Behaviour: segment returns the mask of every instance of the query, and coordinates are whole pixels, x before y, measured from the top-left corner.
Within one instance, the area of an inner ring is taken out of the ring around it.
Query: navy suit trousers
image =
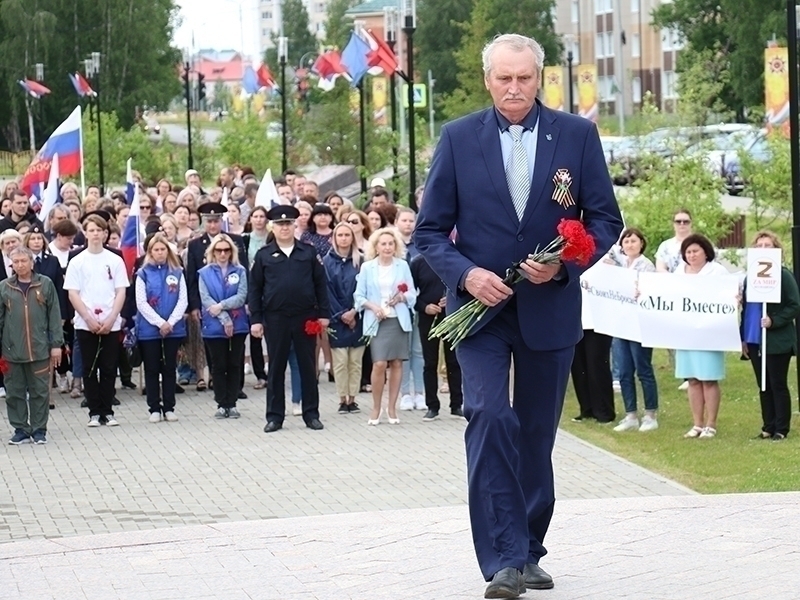
[[[482,329],[459,344],[456,353],[463,372],[464,413],[468,423],[465,435],[467,457],[470,519],[477,558],[484,578],[488,581],[502,568],[513,567],[522,571],[526,563],[537,563],[546,553],[543,543],[552,516],[555,499],[553,470],[551,456],[568,381],[574,347],[551,351],[533,351],[523,341],[519,326],[515,297]],[[515,370],[513,408],[509,400],[509,370],[513,358]]]

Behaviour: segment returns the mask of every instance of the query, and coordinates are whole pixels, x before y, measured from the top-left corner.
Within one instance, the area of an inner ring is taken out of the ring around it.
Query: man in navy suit
[[[553,579],[537,565],[546,552],[543,544],[555,503],[551,456],[575,346],[582,334],[579,277],[584,268],[574,264],[542,265],[529,260],[521,266],[527,279],[512,289],[502,283],[507,267],[555,239],[560,219],[581,219],[598,246],[593,264],[614,244],[623,227],[595,125],[590,121],[543,107],[536,99],[545,54],[534,39],[506,33],[487,45],[483,53],[484,81],[495,105],[445,125],[433,158],[415,234],[416,246],[448,287],[448,315],[474,297],[491,308],[456,351],[463,375],[470,516],[477,559],[487,582],[485,598],[516,598],[527,589],[553,588]],[[512,357],[516,366],[512,407],[509,391],[509,373]],[[567,181],[568,195],[557,193],[556,181]]]

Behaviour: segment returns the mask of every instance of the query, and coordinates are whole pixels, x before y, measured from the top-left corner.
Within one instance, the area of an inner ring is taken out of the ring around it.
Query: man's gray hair
[[[31,262],[34,260],[34,256],[31,250],[26,247],[22,246],[18,246],[12,250],[9,254],[9,259],[13,259],[15,256],[22,255],[28,257]]]
[[[486,44],[482,52],[482,62],[484,75],[488,76],[491,70],[492,65],[491,61],[494,50],[500,46],[506,46],[518,52],[524,51],[528,47],[533,53],[537,70],[541,75],[545,56],[544,51],[539,43],[532,38],[518,34],[502,34],[497,36],[490,42]]]

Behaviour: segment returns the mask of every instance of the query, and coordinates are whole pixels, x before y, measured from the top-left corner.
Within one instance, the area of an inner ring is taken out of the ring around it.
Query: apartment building
[[[651,23],[651,13],[657,6],[670,0],[556,0],[556,31],[563,36],[565,49],[572,51],[574,65],[590,63],[597,64],[599,101],[601,114],[615,115],[621,108],[626,115],[640,110],[643,96],[650,91],[656,104],[664,111],[673,111],[677,97],[676,84],[676,65],[678,54],[683,44],[676,31],[655,29]]]
[[[263,56],[265,50],[273,46],[272,35],[280,33],[282,0],[260,0],[258,9],[259,15],[259,30],[260,52]],[[328,0],[302,0],[308,13],[309,19],[309,29],[319,40],[325,37],[325,26]]]

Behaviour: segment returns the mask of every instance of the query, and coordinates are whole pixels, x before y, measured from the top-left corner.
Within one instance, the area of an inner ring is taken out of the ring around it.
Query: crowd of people
[[[198,171],[189,169],[181,185],[162,179],[149,188],[134,171],[138,192],[140,247],[135,265],[126,265],[120,243],[132,208],[123,190],[103,196],[97,186],[87,186],[84,198],[72,182],[61,185],[61,201],[46,216],[37,213],[31,199],[14,181],[5,186],[0,201],[0,292],[5,300],[0,319],[3,359],[0,363],[0,395],[5,396],[14,444],[47,442],[47,417],[59,393],[79,400],[89,414],[88,427],[118,426],[116,384],[135,390],[131,371],[141,363],[150,423],[180,419],[176,398],[189,386],[213,392],[217,419],[240,418],[237,402],[246,397],[245,375],[253,373],[255,390],[267,389],[266,433],[282,429],[290,394],[291,412],[313,430],[323,429],[319,411],[319,377],[335,382],[340,414],[359,413],[358,394],[373,395],[368,424],[399,423],[398,410],[424,410],[422,421],[433,421],[440,415],[439,393],[450,391],[450,414],[463,418],[460,372],[451,348],[428,338],[427,333],[444,308],[445,287],[413,246],[416,212],[393,202],[382,178],[374,179],[363,210],[333,191],[321,196],[318,184],[289,169],[275,184],[280,200],[267,207],[256,204],[259,183],[249,167],[222,168],[215,186],[205,186]],[[284,385],[287,366],[290,372],[290,391]],[[35,296],[37,311],[27,310]]]
[[[659,392],[653,366],[653,349],[642,346],[639,342],[614,338],[586,329],[583,338],[576,348],[572,369],[572,378],[581,411],[572,421],[592,419],[602,423],[616,422],[614,391],[621,393],[625,415],[614,427],[615,432],[641,431],[646,432],[658,429]],[[795,320],[800,314],[800,293],[795,279],[786,267],[781,268],[781,303],[768,304],[767,317],[761,317],[761,304],[748,303],[746,286],[742,285],[740,330],[742,345],[742,359],[751,360],[760,394],[762,427],[756,439],[784,440],[790,431],[791,401],[788,384],[789,362],[797,352]],[[674,236],[660,243],[655,253],[655,263],[644,255],[648,242],[642,231],[634,227],[626,228],[605,259],[606,263],[643,272],[673,273],[677,276],[716,276],[729,274],[729,270],[718,261],[714,245],[706,236],[693,231],[691,211],[680,209],[673,216]],[[679,390],[686,391],[693,426],[683,435],[688,439],[707,439],[716,437],[721,400],[720,382],[725,378],[725,352],[677,349],[670,352],[676,379],[681,380]],[[781,248],[779,237],[770,231],[759,231],[752,242],[752,247]],[[768,330],[766,350],[766,384],[761,392],[761,343],[764,330]],[[639,414],[635,376],[639,381],[643,396],[644,412]]]
[[[117,426],[115,382],[133,390],[131,357],[141,361],[150,422],[177,421],[176,398],[188,386],[213,391],[218,419],[241,417],[236,402],[245,397],[245,374],[254,374],[256,390],[267,389],[266,432],[282,429],[288,394],[293,416],[302,416],[308,428],[320,429],[318,383],[320,374],[336,384],[340,414],[360,413],[359,393],[373,396],[367,424],[399,423],[398,411],[424,410],[424,422],[437,419],[441,409],[439,393],[449,391],[451,415],[463,417],[460,367],[451,347],[428,335],[445,310],[445,285],[414,247],[415,211],[393,203],[383,180],[375,179],[364,210],[332,191],[319,198],[319,185],[290,170],[275,184],[282,203],[270,208],[255,204],[259,183],[249,168],[225,168],[207,192],[197,171],[187,170],[183,186],[161,179],[152,189],[140,185],[141,256],[132,275],[127,271],[119,249],[130,207],[122,191],[101,197],[99,187],[89,186],[83,199],[73,183],[61,186],[62,201],[41,222],[28,197],[13,181],[4,188],[0,205],[0,281],[8,280],[0,295],[6,298],[0,320],[5,368],[0,368],[0,395],[6,396],[13,443],[46,442],[47,406],[55,408],[53,389],[81,401],[89,411],[89,427]],[[614,392],[621,393],[625,414],[613,431],[651,431],[658,428],[658,387],[652,362],[653,349],[586,329],[573,358],[571,374],[581,412],[572,420],[593,419],[606,424],[617,421]],[[760,388],[760,331],[769,327],[766,390],[760,393],[763,423],[759,438],[781,440],[788,436],[791,412],[787,379],[790,358],[796,351],[793,320],[800,314],[800,295],[791,273],[783,269],[783,300],[762,319],[759,306],[747,303],[744,289],[741,326],[743,358],[751,359]],[[639,271],[712,276],[729,272],[716,259],[713,243],[692,229],[691,212],[682,209],[673,216],[674,236],[660,243],[653,262],[645,255],[648,241],[640,229],[628,227],[604,262]],[[680,388],[687,392],[692,424],[685,438],[715,437],[725,365],[723,352],[671,351]],[[33,293],[47,311],[13,319]],[[780,240],[771,232],[759,232],[753,246],[780,247]],[[645,410],[639,412],[636,377],[642,390]],[[24,357],[17,353],[25,339],[34,340]],[[287,395],[283,375],[288,366],[291,384]],[[52,283],[57,302],[53,305],[47,280]],[[53,310],[62,325],[54,329]],[[43,348],[42,330],[51,348]],[[23,276],[27,259],[32,270]]]

